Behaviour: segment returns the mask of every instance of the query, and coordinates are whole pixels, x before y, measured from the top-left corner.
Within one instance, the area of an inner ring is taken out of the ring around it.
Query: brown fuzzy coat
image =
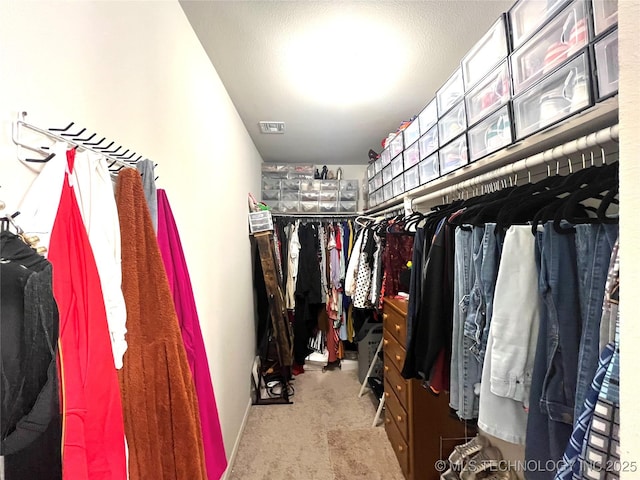
[[[132,169],[123,169],[119,174],[116,192],[122,242],[122,285],[127,311],[127,335],[128,349],[124,357],[124,366],[119,375],[124,414],[125,430],[129,451],[129,466],[130,480],[206,480],[206,475],[197,399],[168,282],[145,197],[139,173]]]

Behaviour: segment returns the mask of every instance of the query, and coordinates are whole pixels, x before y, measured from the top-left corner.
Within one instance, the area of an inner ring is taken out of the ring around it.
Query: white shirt
[[[287,280],[286,289],[286,309],[295,309],[295,294],[299,260],[299,253],[301,246],[298,235],[298,230],[299,222],[296,222],[292,227],[289,243]]]
[[[40,240],[36,246],[49,247],[51,233],[55,220],[60,202],[65,174],[67,170],[67,144],[63,142],[57,142],[50,150],[56,155],[46,163],[29,188],[19,207],[20,214],[16,219],[16,223],[30,236],[37,235]]]
[[[351,297],[355,296],[357,275],[360,258],[360,252],[362,245],[362,241],[365,231],[363,228],[359,233],[353,246],[345,278],[345,294]]]
[[[79,207],[92,249],[100,279],[110,334],[115,366],[119,370],[123,365],[123,356],[127,348],[126,335],[126,307],[122,291],[121,244],[119,218],[107,161],[102,155],[87,151],[77,151],[73,172],[74,189]]]

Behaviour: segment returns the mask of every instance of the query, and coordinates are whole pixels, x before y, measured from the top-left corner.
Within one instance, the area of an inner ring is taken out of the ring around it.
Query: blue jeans
[[[611,253],[618,234],[618,225],[612,224],[581,224],[576,226],[576,233],[575,237],[577,253],[577,261],[579,281],[579,291],[582,321],[582,329],[578,365],[577,383],[574,416],[576,420],[582,410],[586,394],[597,369],[599,356],[599,337],[605,286],[607,277]]]
[[[473,243],[473,231],[457,227],[455,234],[455,267],[453,326],[451,366],[450,406],[457,411],[459,417],[464,420],[477,418],[478,412],[478,397],[475,392],[476,384],[480,382],[481,366],[477,358],[473,355],[471,350],[475,342],[465,334],[465,326],[469,309],[470,296],[474,280]]]
[[[482,369],[487,346],[487,342],[493,306],[493,300],[499,264],[499,241],[494,232],[495,224],[489,222],[483,227],[473,227],[473,258],[475,279],[469,302],[469,310],[465,324],[465,335],[474,341],[471,351],[478,361]]]
[[[539,270],[539,292],[542,299],[542,307],[537,348],[533,371],[525,453],[526,460],[539,462],[544,465],[548,460],[556,461],[561,459],[572,432],[573,416],[577,378],[577,368],[581,321],[576,252],[575,234],[558,234],[551,223],[546,223],[543,232],[538,232],[537,239]],[[553,479],[554,471],[528,471],[526,480]]]

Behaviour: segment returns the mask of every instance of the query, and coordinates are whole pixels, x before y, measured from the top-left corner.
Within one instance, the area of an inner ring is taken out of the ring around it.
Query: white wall
[[[640,118],[637,113],[640,108],[640,88],[637,83],[640,76],[640,36],[637,29],[640,24],[640,1],[620,0],[619,4],[620,124],[620,281],[621,349],[621,442],[623,466],[622,479],[636,479],[640,477],[640,414],[638,408],[638,400],[640,396],[640,381],[638,381],[638,366],[640,362],[640,322],[638,316],[640,309],[640,297],[637,290],[640,285],[640,224],[638,214],[640,207],[640,192],[638,185],[640,177]]]
[[[166,189],[176,217],[193,282],[228,454],[232,451],[249,399],[249,375],[254,349],[254,319],[249,237],[247,223],[247,191],[260,192],[260,157],[225,90],[177,1],[79,2],[52,1],[24,2],[0,0],[0,197],[12,212],[34,176],[16,158],[16,151],[10,137],[12,121],[19,110],[27,110],[30,122],[43,127],[63,126],[72,120],[135,150],[158,163],[159,186]]]

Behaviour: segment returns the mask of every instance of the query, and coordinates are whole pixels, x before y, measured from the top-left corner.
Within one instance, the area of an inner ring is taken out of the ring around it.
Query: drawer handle
[[[388,314],[384,313],[383,316],[383,320],[387,320],[388,318]]]
[[[390,395],[390,393],[389,392],[385,392],[385,396],[388,398]]]
[[[403,445],[399,445],[398,447],[398,451],[403,452],[404,450],[404,449]]]
[[[388,345],[389,341],[390,340],[384,339],[383,344],[383,345],[387,346],[385,345]]]
[[[397,415],[397,419],[399,423],[400,422],[402,421],[402,417],[401,415]]]
[[[399,332],[401,328],[402,327],[398,324],[395,324],[395,328],[397,332]]]
[[[397,385],[396,388],[400,393],[402,391],[402,387],[401,385]]]
[[[384,369],[387,373],[389,370],[389,366],[385,365],[384,368]]]
[[[396,361],[400,362],[401,360],[401,356],[399,355],[395,355]]]
[[[390,418],[385,418],[385,422],[388,424],[392,423],[391,422]]]

